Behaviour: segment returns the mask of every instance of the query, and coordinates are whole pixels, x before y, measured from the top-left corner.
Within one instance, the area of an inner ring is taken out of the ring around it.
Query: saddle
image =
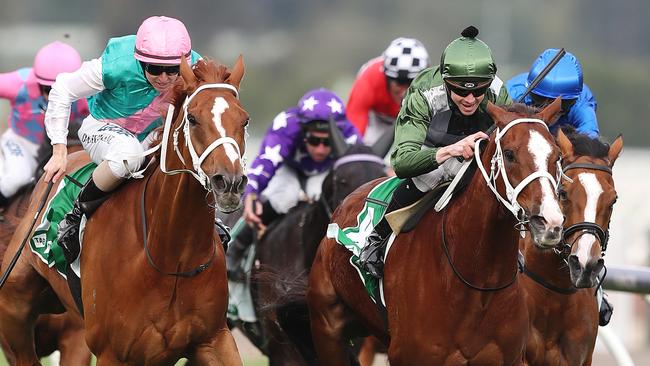
[[[468,185],[476,170],[476,165],[473,161],[464,173],[456,180],[443,182],[437,186],[418,201],[411,205],[389,213],[385,217],[394,233],[406,233],[412,231],[417,225],[425,214],[438,205],[439,201],[445,201],[439,203],[443,210],[449,201],[458,193],[463,191]],[[452,198],[443,197],[447,193]]]

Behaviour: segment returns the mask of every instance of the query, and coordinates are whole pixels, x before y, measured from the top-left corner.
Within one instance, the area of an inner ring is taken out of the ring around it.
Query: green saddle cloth
[[[340,228],[337,223],[332,223],[328,225],[327,234],[327,238],[333,238],[340,244],[353,253],[350,262],[357,270],[366,289],[371,298],[376,302],[382,300],[377,298],[379,291],[378,292],[379,281],[368,274],[366,270],[358,264],[359,255],[366,242],[366,239],[383,217],[394,192],[403,180],[396,177],[391,177],[373,188],[369,193],[365,201],[362,209],[357,216],[357,225],[352,227]]]
[[[55,267],[58,273],[65,277],[66,269],[66,261],[62,249],[57,243],[58,225],[66,213],[70,212],[73,206],[75,200],[81,189],[78,185],[74,183],[66,176],[58,186],[56,193],[47,206],[44,214],[30,241],[30,248],[40,259],[50,267]],[[94,163],[90,163],[69,175],[75,180],[80,183],[85,184],[90,178],[97,165]]]

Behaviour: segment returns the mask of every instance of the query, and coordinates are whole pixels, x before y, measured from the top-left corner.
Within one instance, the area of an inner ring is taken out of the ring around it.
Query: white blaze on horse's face
[[[578,179],[584,189],[587,198],[584,210],[584,222],[588,222],[595,223],[596,221],[598,202],[603,191],[603,189],[594,173],[579,173]],[[590,253],[592,246],[596,241],[598,239],[592,234],[586,233],[581,236],[578,242],[577,256],[581,264],[586,268],[587,262],[591,256]]]
[[[540,210],[540,214],[550,227],[558,227],[562,225],[564,218],[558,203],[554,189],[548,178],[542,177],[539,179],[542,189],[542,200]],[[548,171],[548,161],[553,149],[547,140],[537,131],[531,130],[528,145],[528,149],[533,157],[535,165],[538,171]]]
[[[212,109],[213,117],[213,121],[221,137],[227,137],[226,131],[222,123],[222,116],[226,109],[228,109],[229,105],[226,100],[222,97],[216,97]],[[233,164],[239,159],[239,155],[234,146],[228,144],[224,144],[220,145],[225,149],[226,154]]]

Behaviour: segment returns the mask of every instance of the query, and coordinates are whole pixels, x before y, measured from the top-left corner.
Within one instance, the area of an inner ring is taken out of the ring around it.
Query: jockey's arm
[[[401,178],[409,178],[427,173],[437,168],[439,164],[436,158],[437,149],[421,149],[425,141],[429,124],[430,115],[430,108],[427,101],[418,89],[410,88],[403,101],[402,106],[396,121],[395,132],[394,150],[391,155],[391,164],[397,176]]]
[[[369,122],[369,113],[372,106],[372,90],[370,90],[369,86],[361,80],[357,80],[351,89],[346,108],[346,115],[359,132],[362,137],[365,133]]]
[[[20,89],[24,82],[20,80],[17,72],[12,72],[8,73],[0,73],[0,99],[9,99],[13,103],[17,96]]]
[[[72,73],[64,73],[59,75],[50,92],[47,110],[45,116],[45,128],[53,146],[53,155],[46,165],[44,179],[47,183],[51,180],[58,181],[65,173],[67,165],[67,144],[68,126],[72,103],[76,100],[90,96],[105,89],[102,81],[101,60],[95,59],[83,63],[80,69]]]
[[[102,67],[100,59],[92,59],[94,60],[84,62],[79,70],[72,73],[64,73],[59,75],[53,85],[49,95],[49,100],[45,116],[45,124],[47,135],[51,140],[53,145],[60,144],[67,145],[68,126],[70,115],[71,106],[73,102],[79,99],[88,97],[98,93],[105,89],[102,79]]]

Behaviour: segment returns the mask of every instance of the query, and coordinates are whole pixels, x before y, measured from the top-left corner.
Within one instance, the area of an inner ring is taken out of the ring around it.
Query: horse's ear
[[[557,97],[554,101],[543,109],[538,114],[543,121],[549,126],[551,126],[558,120],[560,116],[561,106],[561,101],[562,103],[561,97]]]
[[[232,85],[239,90],[241,81],[243,77],[245,69],[244,61],[243,60],[243,56],[240,54],[235,63],[231,71],[229,78],[227,79],[227,83]]]
[[[198,84],[198,80],[195,75],[191,68],[187,62],[186,57],[181,57],[180,74],[184,82],[185,86],[184,88],[188,93],[196,89]]]
[[[492,118],[496,125],[500,128],[502,128],[506,126],[508,122],[507,122],[505,117],[508,112],[502,108],[496,105],[489,101],[487,105],[487,112]]]
[[[573,145],[569,139],[564,133],[562,129],[558,129],[557,138],[556,136],[556,141],[562,153],[563,158],[565,161],[573,161],[574,155],[574,150]]]
[[[614,163],[620,154],[621,151],[623,147],[623,142],[622,135],[619,135],[615,140],[610,146],[608,153],[608,158],[610,162],[610,167],[612,167]]]

